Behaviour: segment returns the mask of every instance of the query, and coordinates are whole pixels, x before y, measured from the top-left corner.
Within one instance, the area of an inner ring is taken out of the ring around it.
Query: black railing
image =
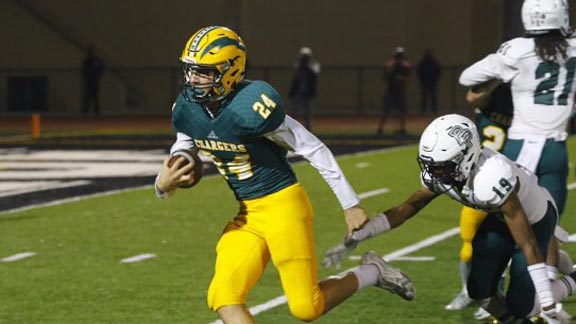
[[[101,82],[101,114],[158,114],[169,113],[172,102],[178,93],[181,76],[180,67],[150,67],[128,68],[115,67],[115,71],[122,71],[123,79],[112,73],[105,73]],[[383,80],[384,66],[323,66],[318,79],[318,96],[313,103],[314,113],[320,115],[376,115],[380,113],[386,86]],[[80,113],[83,93],[80,68],[28,68],[24,69],[0,68],[0,113],[24,112],[34,110],[29,108],[8,107],[8,84],[15,78],[29,77],[33,78],[42,77],[47,79],[48,94],[43,112],[51,114],[73,114]],[[464,67],[458,66],[445,66],[442,72],[442,77],[438,84],[438,95],[439,113],[469,111],[465,101],[466,89],[458,84],[458,76]],[[247,78],[264,80],[272,84],[286,100],[286,109],[290,109],[290,102],[286,98],[292,78],[293,70],[292,66],[252,66],[247,72]],[[420,114],[420,91],[418,81],[414,73],[408,83],[408,114]],[[138,93],[147,94],[135,105],[129,104],[129,93],[134,91],[127,86],[138,87]]]

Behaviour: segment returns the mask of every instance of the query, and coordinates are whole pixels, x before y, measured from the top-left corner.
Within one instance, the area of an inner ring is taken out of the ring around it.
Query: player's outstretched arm
[[[381,234],[404,223],[408,219],[415,215],[431,201],[439,195],[427,188],[422,188],[411,195],[406,201],[399,205],[385,211],[379,214],[367,222],[360,228],[353,231],[345,236],[344,241],[333,247],[326,252],[325,258],[323,264],[327,267],[339,267],[347,253],[355,249],[358,243]]]
[[[278,128],[271,132],[264,134],[266,138],[304,158],[318,171],[330,187],[336,196],[344,211],[349,210],[349,214],[355,214],[354,216],[346,215],[348,227],[350,231],[358,226],[357,222],[365,222],[361,214],[362,210],[357,209],[360,200],[352,187],[344,175],[334,156],[325,144],[294,119],[287,115],[283,122]]]

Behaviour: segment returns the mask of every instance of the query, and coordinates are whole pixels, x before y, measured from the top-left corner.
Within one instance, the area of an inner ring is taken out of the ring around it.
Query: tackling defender
[[[328,251],[327,258],[333,261],[341,260],[346,252],[362,241],[397,227],[415,215],[430,202],[441,194],[446,194],[464,205],[486,211],[488,215],[477,231],[473,241],[471,268],[467,284],[470,297],[502,323],[531,323],[528,317],[542,311],[542,316],[548,319],[556,319],[555,303],[576,291],[576,272],[553,282],[547,278],[545,260],[548,243],[553,234],[558,215],[553,198],[547,190],[539,185],[535,175],[491,149],[481,147],[477,130],[473,122],[465,117],[453,114],[437,118],[425,129],[420,140],[418,160],[421,170],[421,177],[424,187],[413,194],[403,203],[387,210],[347,236],[344,243]],[[511,259],[510,280],[506,296],[498,295],[497,286],[501,275]]]
[[[504,145],[506,138],[506,133],[513,115],[513,104],[509,84],[505,84],[497,82],[490,82],[473,88],[468,91],[466,99],[468,103],[475,107],[475,123],[478,130],[482,146],[490,148],[496,152],[500,152]],[[462,284],[462,290],[450,303],[445,306],[445,310],[459,310],[467,306],[472,303],[472,299],[468,296],[466,284],[470,270],[470,264],[472,256],[472,241],[477,230],[487,215],[488,213],[465,206],[461,209],[460,218],[460,234],[462,241],[462,245],[460,251],[460,277]],[[474,314],[477,319],[485,318],[481,309]]]
[[[217,255],[214,275],[208,291],[208,305],[226,323],[255,323],[246,305],[246,296],[260,278],[270,259],[278,270],[291,313],[300,320],[313,321],[364,287],[375,286],[392,291],[409,300],[414,297],[414,288],[410,279],[373,252],[366,252],[359,267],[338,278],[332,277],[319,283],[317,279],[317,264],[313,235],[313,212],[307,193],[299,183],[286,158],[287,149],[303,156],[315,167],[331,187],[342,206],[349,231],[359,228],[368,220],[365,211],[359,204],[359,199],[343,174],[330,150],[299,123],[285,114],[280,96],[273,87],[262,81],[244,80],[246,51],[244,43],[234,31],[220,25],[201,28],[188,41],[180,58],[185,78],[184,86],[173,107],[172,122],[178,136],[170,152],[194,147],[209,155],[240,203],[238,214],[224,229],[216,248]],[[158,197],[167,197],[180,186],[185,186],[194,180],[189,175],[192,163],[179,169],[177,162],[170,168],[166,159],[156,179],[155,187]]]

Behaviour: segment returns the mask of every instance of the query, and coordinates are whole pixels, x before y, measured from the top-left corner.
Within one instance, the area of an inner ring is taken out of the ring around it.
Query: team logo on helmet
[[[448,135],[455,139],[458,143],[460,145],[464,145],[467,147],[471,147],[472,145],[472,139],[473,135],[471,131],[460,126],[461,125],[456,125],[452,127],[452,128],[448,133]]]

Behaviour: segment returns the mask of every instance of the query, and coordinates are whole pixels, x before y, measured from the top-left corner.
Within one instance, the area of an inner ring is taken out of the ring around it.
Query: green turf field
[[[36,252],[35,256],[15,262],[0,262],[0,323],[190,323],[207,324],[216,320],[216,315],[207,310],[205,295],[213,270],[214,246],[226,221],[234,215],[237,207],[232,194],[221,177],[206,177],[198,187],[181,191],[174,197],[164,201],[156,199],[152,188],[93,198],[57,206],[32,209],[24,212],[0,214],[0,258],[24,252]],[[365,289],[322,318],[316,323],[473,323],[474,307],[458,312],[444,311],[443,307],[459,291],[458,262],[459,237],[454,236],[414,252],[410,256],[435,256],[435,261],[392,261],[412,277],[418,293],[414,301],[406,302],[397,296],[376,288]],[[398,203],[420,186],[415,146],[339,158],[342,167],[359,194],[385,187],[391,192],[365,199],[362,204],[372,214]],[[460,205],[442,196],[403,227],[360,245],[359,252],[369,249],[388,254],[458,226]],[[294,166],[299,178],[310,194],[316,213],[315,233],[319,256],[343,237],[345,230],[343,216],[336,199],[316,171],[307,164],[301,163]],[[282,295],[278,276],[271,264],[249,297],[249,306],[256,306]],[[291,317],[286,304],[260,313],[255,317],[258,323],[300,323]],[[576,193],[571,190],[562,225],[571,233],[576,232]],[[568,183],[576,182],[573,171],[576,163],[576,137],[570,140],[571,173]],[[123,258],[146,253],[156,254],[156,258],[133,263],[120,263]],[[576,297],[564,303],[569,312],[576,314]],[[576,244],[566,244],[563,248],[576,258]],[[337,272],[320,269],[321,278]],[[357,264],[353,261],[347,261],[346,268]]]

